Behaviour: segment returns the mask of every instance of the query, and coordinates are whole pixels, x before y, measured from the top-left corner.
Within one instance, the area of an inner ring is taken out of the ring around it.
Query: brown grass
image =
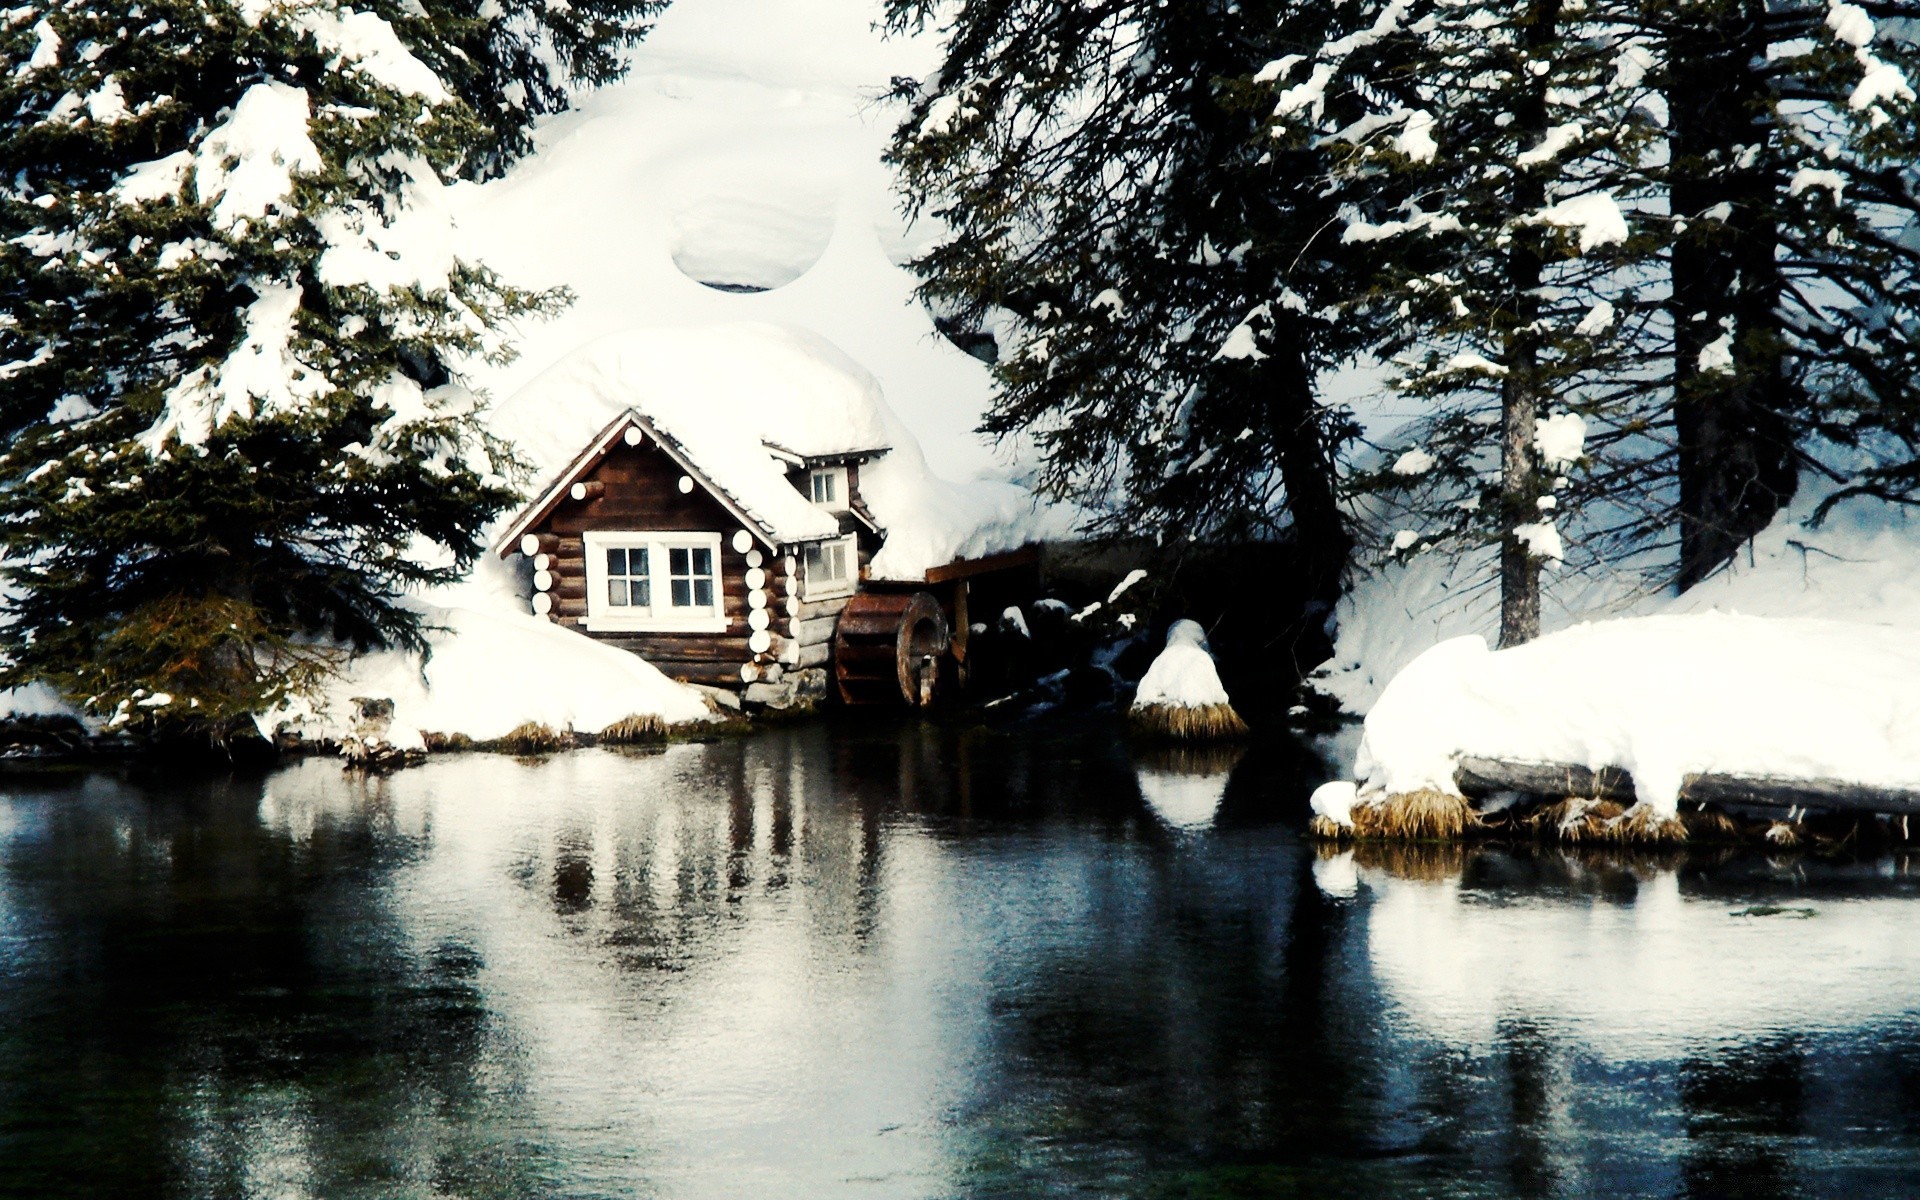
[[[612,744],[630,744],[663,741],[669,735],[669,728],[666,722],[656,714],[631,714],[606,727],[598,736],[601,742]]]
[[[441,753],[462,751],[474,749],[475,744],[472,738],[462,733],[447,734],[423,731],[421,735],[429,753]]]
[[[1571,797],[1539,807],[1521,820],[1536,836],[1573,844],[1590,843],[1625,845],[1675,845],[1689,841],[1690,831],[1687,821],[1678,817],[1659,817],[1650,806],[1636,804],[1630,808],[1611,800]]]
[[[1687,830],[1688,840],[1696,842],[1719,843],[1740,842],[1746,840],[1746,833],[1741,824],[1725,813],[1715,809],[1699,809],[1683,812],[1680,817]]]
[[[1349,840],[1354,834],[1354,830],[1325,816],[1317,814],[1310,819],[1309,832],[1312,837],[1326,841],[1337,842]]]
[[[1158,704],[1136,707],[1129,710],[1129,723],[1135,733],[1141,736],[1187,742],[1227,741],[1246,737],[1249,731],[1245,723],[1228,703],[1200,706],[1185,706]]]
[[[517,726],[498,741],[497,746],[510,753],[524,755],[549,753],[567,748],[572,744],[572,739],[543,723],[529,721]]]
[[[1802,842],[1804,833],[1803,829],[1797,822],[1773,821],[1764,832],[1765,840],[1774,846],[1782,848],[1791,848],[1799,846]]]
[[[1466,798],[1429,789],[1391,795],[1377,802],[1356,803],[1351,810],[1352,828],[1348,835],[1356,839],[1415,841],[1438,840],[1458,840],[1480,826],[1480,818]]]

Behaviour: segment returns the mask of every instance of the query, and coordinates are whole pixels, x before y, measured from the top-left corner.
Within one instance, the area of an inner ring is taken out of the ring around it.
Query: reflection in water
[[[159,785],[91,777],[0,792],[0,1193],[21,1195],[647,1197],[1728,1194],[1884,1191],[1920,1158],[1913,1008],[1920,958],[1899,935],[1916,910],[1903,867],[1526,854],[1434,847],[1314,855],[1294,828],[1319,766],[1300,746],[1258,746],[1234,762],[1129,755],[1106,727],[1039,728],[1013,735],[911,724],[883,728],[810,725],[712,745],[515,760],[472,755],[361,783],[308,761],[259,780]],[[1181,820],[1167,795],[1204,795]]]

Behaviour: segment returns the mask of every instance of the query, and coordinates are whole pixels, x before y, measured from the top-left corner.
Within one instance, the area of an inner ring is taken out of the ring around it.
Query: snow
[[[558,319],[518,329],[521,358],[510,365],[469,364],[475,382],[496,397],[507,397],[576,350],[600,337],[648,326],[749,322],[807,326],[840,348],[877,378],[893,410],[948,479],[1013,478],[1026,451],[1013,443],[997,450],[976,434],[993,390],[987,366],[947,341],[912,294],[918,280],[901,264],[934,244],[937,228],[903,223],[881,154],[902,111],[877,101],[894,76],[925,77],[938,65],[937,35],[888,39],[872,27],[878,10],[863,0],[703,0],[669,7],[632,56],[628,81],[584,96],[576,110],[544,121],[536,132],[536,153],[496,182],[456,186],[449,198],[465,258],[486,263],[519,286],[569,286],[578,298]]]
[[[1629,237],[1629,230],[1619,206],[1609,193],[1595,192],[1568,199],[1542,209],[1527,218],[1528,222],[1579,230],[1579,249],[1584,253],[1604,245],[1622,243]]]
[[[245,332],[237,348],[219,365],[198,367],[168,390],[162,413],[139,440],[153,453],[159,453],[170,438],[189,445],[202,445],[216,428],[233,416],[293,412],[331,388],[324,376],[303,364],[292,348],[304,291],[299,284],[253,283],[258,296],[245,313]]]
[[[629,715],[655,715],[670,724],[707,721],[713,716],[698,691],[669,679],[642,658],[506,606],[516,602],[503,578],[495,578],[492,601],[471,587],[463,597],[475,606],[421,606],[429,625],[441,627],[430,632],[431,655],[424,661],[398,649],[357,658],[316,703],[266,715],[257,722],[267,736],[283,720],[310,737],[339,738],[353,731],[356,697],[390,698],[396,704],[389,740],[398,744],[423,732],[466,735],[478,741],[495,740],[529,720],[558,729],[596,733]]]
[[[1864,47],[1873,40],[1875,33],[1874,21],[1862,8],[1850,3],[1834,3],[1829,10],[1825,23],[1836,39],[1856,48]]]
[[[636,410],[679,444],[693,463],[780,544],[837,536],[839,520],[796,490],[767,444],[807,457],[886,450],[860,468],[861,496],[886,534],[886,544],[870,566],[875,577],[913,579],[952,559],[1002,552],[1067,530],[1065,514],[1037,506],[1023,489],[995,481],[951,482],[933,475],[915,440],[889,407],[875,378],[825,339],[802,328],[743,323],[641,329],[601,338],[551,369],[496,408],[492,428],[515,442],[542,480],[549,480],[622,413]]]
[[[1697,356],[1696,364],[1699,371],[1703,373],[1728,373],[1734,369],[1734,359],[1732,351],[1732,336],[1730,332],[1723,334],[1703,347]]]
[[[1847,180],[1840,172],[1828,169],[1803,168],[1796,171],[1789,184],[1789,194],[1797,196],[1811,188],[1824,188],[1830,191],[1832,199],[1837,203],[1842,199]]]
[[[1597,337],[1611,327],[1615,319],[1616,313],[1615,307],[1607,300],[1598,300],[1574,328],[1576,334],[1591,337]]]
[[[1518,156],[1514,161],[1516,166],[1523,169],[1551,162],[1555,159],[1569,146],[1575,143],[1584,132],[1584,126],[1578,122],[1571,122],[1548,129],[1538,144]]]
[[[1243,323],[1238,325],[1231,331],[1214,356],[1217,361],[1221,359],[1258,361],[1269,357],[1258,348],[1255,332],[1250,325]]]
[[[1564,557],[1564,544],[1561,533],[1552,521],[1544,519],[1516,526],[1512,531],[1513,536],[1527,547],[1529,554],[1535,558],[1559,563]]]
[[[1535,448],[1542,462],[1550,468],[1558,469],[1575,463],[1583,456],[1587,427],[1583,418],[1573,413],[1562,413],[1535,421]]]
[[[356,71],[376,83],[404,95],[416,96],[435,106],[454,99],[437,75],[407,49],[387,21],[373,13],[311,5],[295,10],[292,23],[295,29],[312,35],[317,45],[340,61],[352,64]]]
[[[1174,621],[1168,630],[1165,648],[1149,667],[1138,686],[1133,704],[1135,709],[1153,706],[1196,708],[1229,703],[1228,696],[1219,679],[1203,627],[1190,619]]]
[[[1397,457],[1390,469],[1394,475],[1410,477],[1420,476],[1432,471],[1437,464],[1435,456],[1423,449],[1416,448],[1406,451]]]
[[[217,228],[230,232],[245,222],[262,220],[293,193],[295,173],[315,173],[325,165],[309,134],[310,104],[306,90],[277,82],[254,83],[239,99],[228,118],[206,135],[195,154],[195,183],[199,201],[213,205],[212,221]]]
[[[1584,623],[1518,647],[1492,652],[1478,635],[1449,640],[1424,653],[1393,679],[1369,713],[1355,768],[1363,796],[1432,788],[1453,792],[1452,772],[1460,754],[1624,769],[1632,774],[1640,801],[1662,815],[1673,815],[1686,775],[1714,773],[1801,780],[1836,779],[1892,788],[1920,788],[1920,701],[1912,696],[1911,681],[1920,675],[1920,632],[1868,623],[1699,613]]]
[[[26,65],[29,70],[38,70],[50,68],[58,65],[62,40],[47,20],[43,19],[34,26],[32,31],[36,38],[35,48]]]

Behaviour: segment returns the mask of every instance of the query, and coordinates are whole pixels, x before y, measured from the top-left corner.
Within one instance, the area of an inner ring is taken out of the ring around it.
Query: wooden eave
[[[773,456],[796,467],[806,467],[833,466],[864,463],[883,456],[889,452],[892,447],[882,446],[818,455],[805,455],[770,441],[762,441],[764,445]]]
[[[931,584],[948,582],[988,573],[1032,565],[1038,562],[1039,554],[1037,545],[1030,543],[1012,551],[970,559],[957,559],[941,566],[930,568],[925,572],[924,582]]]
[[[695,465],[676,440],[662,432],[637,410],[630,409],[608,425],[557,476],[532,505],[522,511],[495,545],[496,552],[503,559],[518,551],[519,540],[549,516],[567,496],[570,488],[599,464],[623,438],[628,428],[635,427],[659,446],[680,469],[772,551],[778,552],[782,543],[727,492]]]

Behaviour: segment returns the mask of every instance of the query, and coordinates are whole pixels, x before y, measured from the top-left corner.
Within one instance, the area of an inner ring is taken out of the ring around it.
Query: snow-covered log
[[[1798,779],[1718,774],[1688,774],[1682,781],[1678,798],[1687,802],[1788,809],[1810,809],[1897,814],[1920,814],[1920,791],[1871,786],[1830,779]],[[1455,774],[1456,787],[1468,797],[1507,791],[1554,798],[1570,797],[1611,800],[1628,805],[1638,800],[1630,773],[1610,766],[1594,770],[1579,765],[1524,762],[1467,756],[1461,760]]]

